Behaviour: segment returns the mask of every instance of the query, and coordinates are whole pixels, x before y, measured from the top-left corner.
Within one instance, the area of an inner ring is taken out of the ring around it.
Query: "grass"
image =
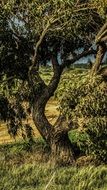
[[[53,190],[106,190],[107,188],[107,167],[104,166],[100,166],[96,168],[95,167],[75,168],[77,167],[61,168],[56,169],[48,167],[47,165],[43,165],[39,166],[35,164],[24,164],[24,165],[17,167],[13,166],[10,168],[7,167],[1,168],[0,177],[0,189],[5,190],[46,190],[44,189]]]
[[[81,167],[74,166],[64,167],[55,167],[48,162],[49,154],[49,149],[45,143],[42,139],[38,139],[33,146],[33,150],[29,152],[27,148],[27,144],[25,143],[12,144],[8,145],[4,145],[0,146],[0,190],[106,190],[107,188],[107,166],[105,165],[95,166],[93,165]]]

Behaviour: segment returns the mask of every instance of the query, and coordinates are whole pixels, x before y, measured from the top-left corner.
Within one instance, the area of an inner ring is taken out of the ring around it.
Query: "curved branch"
[[[59,64],[58,63],[57,58],[54,56],[52,56],[52,61],[53,69],[54,73],[52,78],[48,86],[44,87],[44,89],[43,89],[41,94],[39,94],[39,96],[38,101],[35,101],[33,107],[33,116],[34,122],[38,129],[40,133],[43,137],[48,143],[51,143],[52,135],[53,135],[55,131],[54,127],[50,124],[45,115],[45,107],[47,103],[50,98],[54,93],[57,88],[58,84],[59,84],[60,78],[62,71]]]
[[[97,55],[96,56],[96,60],[92,68],[91,72],[91,76],[92,76],[98,72],[101,65],[103,59],[106,52],[107,48],[105,44],[106,43],[101,43],[101,41],[98,47]]]

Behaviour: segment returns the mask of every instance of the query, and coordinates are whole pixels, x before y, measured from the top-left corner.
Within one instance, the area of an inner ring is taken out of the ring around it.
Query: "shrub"
[[[106,140],[107,136],[107,84],[100,75],[90,79],[89,75],[83,73],[78,75],[74,75],[73,79],[73,83],[71,79],[66,86],[66,90],[60,98],[60,103],[61,101],[60,108],[61,114],[64,114],[66,117],[68,125],[73,129],[77,129],[77,133],[79,137],[83,133],[86,137],[85,141],[78,138],[78,139],[77,143],[81,150],[83,147],[84,149],[83,142],[85,146],[85,150],[86,154],[90,154],[92,155],[99,160],[105,162],[107,162],[107,144]]]

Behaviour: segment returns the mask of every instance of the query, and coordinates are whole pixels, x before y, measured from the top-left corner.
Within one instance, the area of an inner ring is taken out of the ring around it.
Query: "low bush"
[[[61,114],[65,115],[68,124],[71,129],[71,137],[73,132],[72,130],[76,129],[76,135],[75,135],[77,146],[79,146],[81,151],[86,153],[87,155],[91,155],[98,160],[102,162],[107,162],[107,140],[106,142],[107,134],[107,82],[100,76],[95,76],[94,78],[90,78],[90,76],[83,72],[84,73],[78,74],[74,74],[73,79],[73,83],[71,79],[70,79],[67,84],[67,81],[64,87],[65,92],[64,93],[63,88],[59,89],[60,110]],[[86,137],[84,138],[86,139],[81,139],[82,136]],[[61,95],[62,92],[62,97]]]

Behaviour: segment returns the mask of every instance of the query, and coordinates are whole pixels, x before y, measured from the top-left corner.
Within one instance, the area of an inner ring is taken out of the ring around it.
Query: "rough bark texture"
[[[107,40],[107,21],[101,28],[97,35],[96,34],[95,42],[97,43],[101,42],[105,42],[106,44]]]
[[[107,49],[106,45],[107,39],[107,21],[101,28],[96,36],[95,41],[98,46],[98,51],[97,52],[95,64],[93,65],[91,74],[94,75],[98,73],[100,69],[100,66],[101,64]]]
[[[71,164],[74,164],[75,162],[74,154],[72,148],[71,143],[68,136],[68,133],[70,129],[68,127],[64,117],[63,116],[59,116],[59,117],[55,125],[55,132],[54,132],[51,144],[51,150],[52,150],[51,154],[51,158],[53,161],[55,163],[59,165],[63,166]]]
[[[71,146],[71,143],[68,137],[68,134],[62,134],[59,138],[59,135],[57,138],[53,138],[53,140],[51,146],[51,158],[53,163],[63,166],[72,164],[76,163],[74,161],[74,157]]]
[[[44,113],[44,106],[46,103],[47,102],[43,100],[43,94],[39,99],[34,105],[33,110],[33,119],[35,124],[41,135],[49,145],[51,149],[51,159],[54,164],[63,165],[73,164],[74,162],[74,158],[71,146],[71,143],[68,137],[68,131],[67,131],[63,129],[61,131],[61,126],[59,125],[58,124],[57,128],[52,126],[48,121]]]
[[[98,47],[98,51],[97,52],[95,64],[93,66],[91,71],[91,75],[93,75],[97,74],[97,73],[99,70],[102,63],[102,61],[104,57],[106,50],[106,48],[105,43],[100,43]]]

